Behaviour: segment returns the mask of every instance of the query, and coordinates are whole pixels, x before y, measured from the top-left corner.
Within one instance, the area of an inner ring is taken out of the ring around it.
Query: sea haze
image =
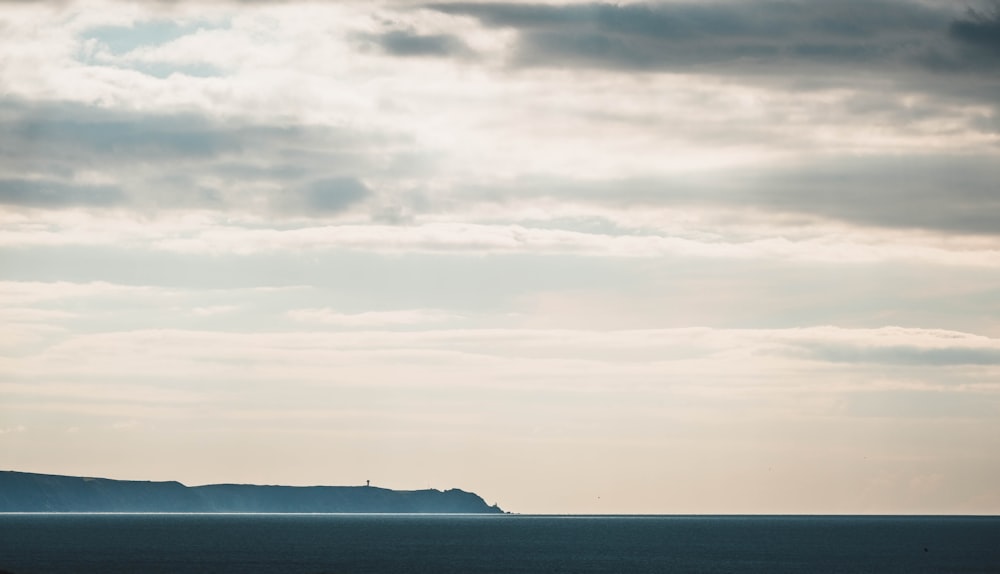
[[[1000,517],[760,516],[539,516],[517,515],[407,515],[57,514],[0,514],[0,570],[15,574],[162,573],[191,572],[222,574],[259,572],[311,574],[521,572],[762,572],[899,573],[1000,571]]]

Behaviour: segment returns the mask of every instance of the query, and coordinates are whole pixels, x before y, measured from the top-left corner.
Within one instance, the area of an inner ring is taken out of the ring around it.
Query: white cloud
[[[350,327],[404,326],[446,322],[462,319],[462,317],[445,311],[432,309],[416,309],[385,311],[372,311],[356,313],[345,313],[327,308],[310,308],[308,309],[295,309],[287,312],[288,317],[297,322],[322,324],[335,326]]]
[[[78,335],[27,357],[0,363],[12,375],[35,378],[95,377],[119,380],[146,379],[207,380],[223,387],[243,381],[293,380],[347,384],[463,387],[545,385],[549,379],[558,389],[575,386],[609,388],[666,384],[709,389],[716,385],[766,388],[774,383],[812,389],[816,383],[799,379],[803,370],[813,370],[816,381],[837,373],[857,386],[879,369],[865,365],[895,364],[910,379],[936,380],[942,373],[915,374],[917,370],[937,366],[968,377],[967,382],[983,385],[1000,366],[1000,340],[952,331],[901,328],[857,329],[813,327],[775,330],[686,328],[613,331],[504,329],[404,331],[294,332],[231,333],[212,331],[153,330]]]
[[[956,265],[995,267],[1000,263],[1000,243],[994,236],[949,234],[931,231],[867,228],[802,216],[693,208],[611,208],[570,203],[556,206],[549,200],[539,202],[523,201],[493,210],[474,205],[468,210],[425,216],[426,222],[403,225],[374,224],[349,215],[338,225],[315,225],[314,221],[300,220],[278,227],[261,226],[258,218],[208,215],[148,220],[77,212],[63,214],[50,226],[40,229],[22,217],[12,218],[0,235],[0,247],[110,246],[204,255],[245,255],[261,253],[337,250],[383,253],[454,253],[458,254],[519,253],[631,258],[670,257],[761,259],[854,263],[890,261],[907,261],[949,266]],[[609,230],[598,232],[573,229],[575,222],[595,222]]]
[[[240,307],[235,305],[214,305],[212,306],[203,306],[192,309],[193,314],[204,317],[228,314],[240,309]]]
[[[19,323],[30,323],[56,321],[75,318],[80,316],[76,313],[62,310],[30,308],[22,308],[12,307],[4,308],[0,307],[0,323],[9,325]],[[0,286],[0,292],[4,295],[10,296],[10,293],[3,293],[3,288]]]
[[[132,286],[99,281],[81,283],[61,281],[51,282],[29,281],[0,281],[0,305],[13,306],[61,300],[94,297],[108,297],[132,295],[146,296],[170,290],[147,286]],[[36,310],[29,311],[37,318],[59,319],[72,317],[70,312],[54,310]],[[3,312],[17,312],[16,310],[8,309]]]
[[[0,382],[0,395],[7,396],[7,403],[13,403],[13,398],[34,400],[45,399],[68,399],[85,401],[96,398],[116,403],[151,404],[192,404],[203,403],[212,399],[210,393],[205,392],[137,384],[115,384],[80,382],[71,379],[60,382],[43,381],[30,383],[20,382]]]
[[[162,250],[192,253],[224,253],[247,254],[261,251],[339,249],[383,252],[478,253],[516,253],[577,255],[607,257],[655,257],[678,256],[721,258],[749,258],[841,262],[873,262],[891,260],[909,260],[948,265],[996,266],[1000,260],[1000,246],[974,237],[965,242],[951,238],[947,242],[914,234],[848,238],[817,236],[794,240],[781,236],[768,236],[739,240],[731,238],[703,238],[651,234],[601,234],[557,229],[528,227],[516,224],[498,225],[444,222],[410,226],[348,225],[302,228],[287,230],[263,230],[239,228],[214,228],[192,237],[155,239],[154,246]]]

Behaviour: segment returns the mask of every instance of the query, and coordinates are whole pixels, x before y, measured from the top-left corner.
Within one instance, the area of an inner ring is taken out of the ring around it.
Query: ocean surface
[[[0,514],[0,571],[16,574],[161,573],[292,573],[317,574],[408,573],[658,573],[668,572],[723,573],[823,572],[828,573],[1000,573],[1000,517],[625,516],[435,515],[192,515],[148,514]]]

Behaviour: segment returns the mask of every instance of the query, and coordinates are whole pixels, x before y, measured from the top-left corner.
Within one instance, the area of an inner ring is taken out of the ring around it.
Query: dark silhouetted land
[[[503,513],[496,505],[490,506],[478,495],[458,489],[443,491],[432,489],[412,491],[400,491],[368,486],[313,486],[307,487],[224,484],[189,487],[177,482],[132,481],[0,471],[0,512],[104,512],[221,513]]]

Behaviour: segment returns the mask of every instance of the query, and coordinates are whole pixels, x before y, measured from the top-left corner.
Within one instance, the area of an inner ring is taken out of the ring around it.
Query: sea
[[[0,514],[0,572],[16,574],[114,574],[203,573],[207,574],[528,573],[1000,573],[1000,517],[840,516],[632,516],[239,514]]]

